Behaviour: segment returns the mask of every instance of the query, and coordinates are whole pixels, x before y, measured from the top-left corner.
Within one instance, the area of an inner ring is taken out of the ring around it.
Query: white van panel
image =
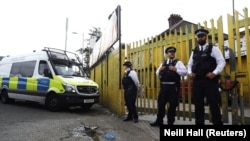
[[[0,72],[0,77],[9,77],[10,72],[12,64],[0,64],[1,74]]]
[[[43,104],[45,103],[45,97],[37,96],[26,95],[13,93],[8,93],[9,98],[17,99],[29,101],[37,102]]]

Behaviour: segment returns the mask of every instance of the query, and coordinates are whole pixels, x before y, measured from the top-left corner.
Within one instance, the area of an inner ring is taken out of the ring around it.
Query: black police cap
[[[127,62],[124,62],[123,66],[128,66],[128,67],[132,66],[132,63],[129,61],[125,61]]]
[[[172,52],[176,53],[174,52],[176,52],[176,48],[172,46],[169,47],[165,49],[165,53]]]
[[[197,29],[195,32],[196,36],[202,35],[206,35],[210,32],[208,30],[204,29]]]

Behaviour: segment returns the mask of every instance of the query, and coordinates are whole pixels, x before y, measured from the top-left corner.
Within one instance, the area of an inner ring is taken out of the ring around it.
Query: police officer
[[[179,60],[175,58],[176,48],[171,46],[165,50],[165,54],[167,55],[168,59],[164,61],[160,65],[156,72],[156,75],[160,77],[160,82],[161,82],[159,95],[158,96],[158,109],[157,118],[155,122],[149,124],[152,126],[159,126],[163,123],[163,119],[165,115],[165,107],[167,102],[169,102],[169,106],[167,112],[167,121],[168,125],[173,125],[175,120],[176,112],[176,107],[178,106],[179,102],[179,96],[180,80],[180,76],[184,76],[187,75],[187,70],[183,63]]]
[[[134,120],[135,123],[138,122],[138,114],[136,108],[136,99],[137,93],[139,89],[139,85],[140,86],[136,71],[133,69],[132,68],[132,63],[129,61],[127,61],[123,64],[125,71],[124,75],[122,79],[122,83],[124,90],[125,94],[124,94],[126,106],[127,106],[128,113],[127,117],[122,121],[130,121]]]
[[[220,109],[219,104],[220,96],[218,91],[219,89],[218,83],[219,75],[225,66],[226,62],[219,48],[210,44],[206,43],[208,33],[208,30],[203,29],[199,29],[195,31],[197,38],[198,46],[193,50],[189,59],[188,66],[188,73],[191,79],[193,79],[193,98],[195,106],[195,121],[196,125],[204,125],[204,97],[206,97],[210,108],[212,119],[212,123],[215,125],[222,125],[223,123],[221,117]]]

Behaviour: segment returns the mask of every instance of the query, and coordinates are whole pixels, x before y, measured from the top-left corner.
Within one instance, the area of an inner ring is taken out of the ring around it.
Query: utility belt
[[[196,75],[195,78],[195,80],[211,80],[218,81],[219,77],[217,74],[213,79],[208,79],[210,78],[206,77],[206,75]]]
[[[177,83],[175,82],[161,82],[161,84],[168,85],[173,85]]]
[[[136,87],[134,84],[128,84],[130,85],[126,85],[124,88],[126,89]]]
[[[196,75],[195,78],[197,80],[209,79],[204,75]]]

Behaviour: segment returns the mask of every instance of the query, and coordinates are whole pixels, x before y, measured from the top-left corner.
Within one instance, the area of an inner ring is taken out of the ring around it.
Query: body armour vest
[[[205,76],[208,72],[212,72],[216,67],[217,66],[215,58],[212,57],[211,54],[213,46],[212,45],[208,45],[204,51],[200,51],[199,48],[200,47],[196,47],[193,51],[193,59],[192,72],[196,74],[199,77],[205,77]]]
[[[129,75],[130,71],[133,71],[131,70],[127,71],[126,74],[125,72],[123,77],[122,80],[122,84],[124,89],[126,89],[131,85],[135,85],[133,80],[132,79]]]
[[[170,69],[168,69],[170,65],[175,66],[178,61],[176,58],[175,60],[172,61],[174,62],[167,64],[167,63],[165,60],[162,65],[167,67],[165,68],[167,69],[165,69],[161,71],[160,71],[159,75],[160,77],[160,81],[163,82],[174,82],[179,83],[180,79],[180,77],[177,73],[177,72],[169,70]]]

